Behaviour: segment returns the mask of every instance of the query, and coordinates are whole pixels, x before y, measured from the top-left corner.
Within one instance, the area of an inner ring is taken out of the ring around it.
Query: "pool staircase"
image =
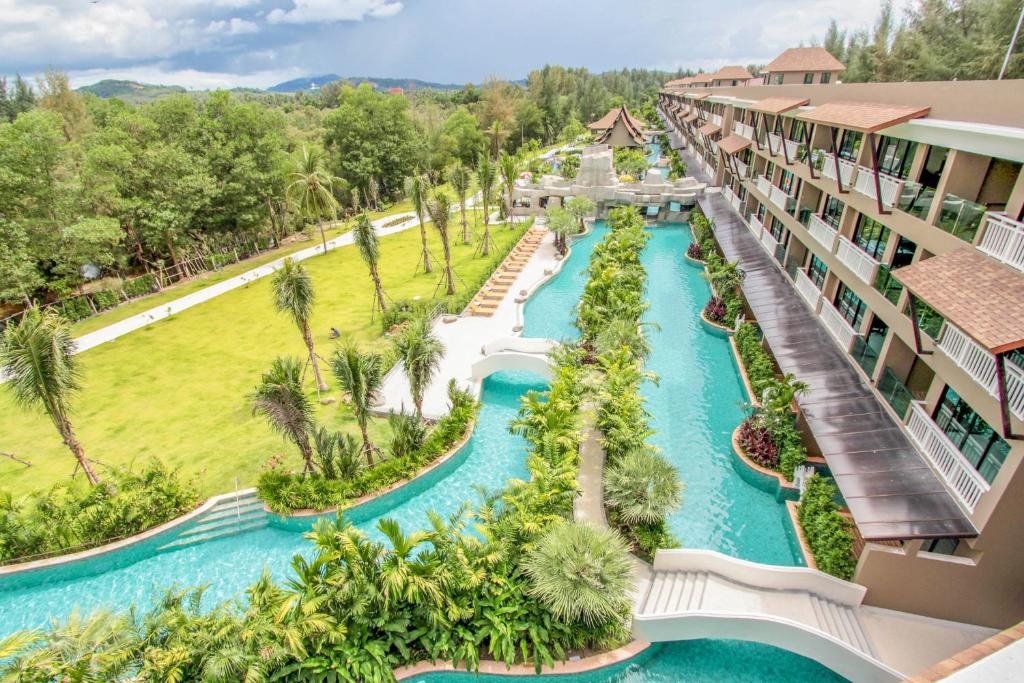
[[[220,496],[212,506],[189,523],[168,542],[156,548],[158,552],[176,550],[191,545],[266,527],[268,519],[263,507],[263,502],[258,498],[254,489]]]
[[[514,248],[499,266],[470,303],[468,309],[470,315],[489,317],[493,316],[498,307],[513,285],[527,263],[542,242],[546,228],[536,225],[526,232]]]
[[[747,640],[784,648],[813,659],[852,680],[901,681],[904,676],[880,660],[871,638],[860,617],[860,605],[866,591],[864,587],[804,567],[777,567],[739,560],[713,551],[695,550],[658,550],[651,573],[639,588],[635,603],[633,634],[637,639],[655,642],[717,637]]]

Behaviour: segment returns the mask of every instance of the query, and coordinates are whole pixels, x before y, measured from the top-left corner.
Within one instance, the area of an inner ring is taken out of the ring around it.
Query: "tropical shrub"
[[[687,255],[692,259],[700,261],[704,260],[704,250],[702,245],[698,242],[692,242],[687,249]]]
[[[111,289],[95,291],[91,296],[94,306],[99,310],[106,310],[117,306],[120,302],[120,297],[118,291]]]
[[[775,380],[776,372],[774,363],[769,353],[763,348],[757,327],[750,323],[744,321],[739,327],[733,337],[749,381],[756,397],[760,397],[769,384]]]
[[[851,580],[857,565],[853,552],[854,540],[850,522],[839,513],[839,509],[835,502],[836,490],[830,480],[817,474],[808,479],[800,502],[797,509],[798,519],[818,569],[842,579]]]
[[[715,323],[722,324],[726,322],[727,318],[727,311],[724,303],[721,298],[713,296],[707,303],[703,310],[703,314],[706,319]]]
[[[737,438],[740,446],[749,458],[764,467],[775,470],[779,469],[779,450],[772,433],[753,418],[747,418],[741,423]]]
[[[0,561],[97,545],[109,540],[136,534],[191,511],[199,503],[194,481],[180,479],[176,471],[167,469],[160,461],[152,461],[138,471],[112,469],[105,473],[104,479],[96,486],[85,486],[80,479],[60,483],[48,490],[17,499],[8,491],[0,492]]]
[[[155,274],[147,273],[138,277],[125,281],[122,288],[125,295],[130,298],[142,296],[158,291],[159,287]]]
[[[59,304],[61,313],[68,320],[74,322],[93,315],[94,311],[90,305],[88,299],[84,296],[66,300]]]

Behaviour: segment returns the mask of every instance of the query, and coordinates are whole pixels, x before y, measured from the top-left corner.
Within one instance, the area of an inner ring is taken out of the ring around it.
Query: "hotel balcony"
[[[835,158],[831,153],[819,151],[819,158],[822,161],[820,171],[824,177],[836,180],[836,175]],[[839,158],[839,166],[840,180],[844,187],[849,187],[853,181],[857,166],[852,162]]]
[[[882,204],[887,207],[894,207],[901,197],[904,181],[891,175],[879,172],[878,177]],[[859,193],[871,199],[877,199],[874,173],[871,169],[861,166],[857,166],[856,178],[853,189]]]
[[[742,215],[742,201],[731,188],[727,187],[722,189],[722,194],[737,213]]]
[[[800,153],[801,143],[786,139],[784,143],[788,157],[791,162],[797,162],[800,158]]]
[[[782,248],[779,242],[775,239],[770,230],[766,229],[763,229],[760,235],[760,242],[767,252],[776,259],[781,261],[780,252]]]
[[[765,230],[764,226],[754,213],[750,213],[747,225],[750,230],[756,238],[760,241],[761,235]]]
[[[795,198],[787,194],[780,188],[771,183],[763,174],[757,178],[756,183],[757,188],[761,194],[767,197],[774,204],[788,214],[792,214],[796,202]]]
[[[745,179],[749,177],[749,172],[748,165],[743,162],[736,159],[735,162],[737,168],[740,174],[740,177]]]
[[[870,256],[845,237],[838,236],[839,245],[836,254],[839,260],[868,285],[873,285],[879,268],[879,262]]]
[[[995,357],[969,337],[960,329],[947,321],[943,326],[938,347],[949,359],[968,374],[994,398],[999,400]],[[1010,409],[1018,418],[1024,419],[1024,370],[1006,358],[1004,362],[1006,378],[1007,397]]]
[[[821,308],[819,314],[826,329],[845,351],[848,352],[852,346],[854,339],[858,337],[858,333],[853,328],[839,312],[832,303],[823,299],[821,303]]]
[[[816,214],[811,214],[807,223],[808,230],[813,238],[817,241],[825,248],[827,253],[832,253],[837,237],[837,230]]]
[[[1024,223],[1011,219],[1003,213],[988,212],[985,216],[983,224],[984,232],[978,247],[982,252],[1019,270],[1024,271]]]
[[[753,127],[747,124],[736,122],[734,126],[734,132],[739,135],[751,141],[754,139],[754,132]]]
[[[923,403],[916,401],[912,401],[906,424],[911,439],[967,510],[973,512],[982,495],[990,489],[989,485],[925,411]]]
[[[804,299],[814,312],[818,313],[818,305],[821,299],[821,293],[818,288],[805,272],[801,270],[797,270],[794,277],[795,287],[800,296]]]
[[[708,119],[717,126],[721,127],[723,121],[723,117],[718,114],[711,114]]]
[[[782,147],[783,141],[781,137],[774,133],[768,133],[768,145],[770,154],[775,155],[782,154]]]

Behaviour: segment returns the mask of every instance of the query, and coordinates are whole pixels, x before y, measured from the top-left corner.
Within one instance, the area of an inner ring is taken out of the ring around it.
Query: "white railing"
[[[823,299],[819,314],[826,328],[845,351],[849,351],[855,338],[859,335],[853,328],[831,303]]]
[[[749,219],[748,226],[757,238],[760,239],[760,235],[765,231],[764,226],[754,213],[751,213]]]
[[[799,158],[799,149],[800,143],[786,139],[784,143],[790,162],[796,162]]]
[[[762,245],[766,250],[770,256],[775,257],[775,253],[779,246],[779,242],[775,239],[770,230],[764,229],[761,234],[760,239]]]
[[[856,164],[844,159],[839,159],[840,180],[845,187],[851,185],[856,168]],[[822,176],[835,180],[835,157],[830,153],[822,151],[821,155],[823,162],[821,169]]]
[[[973,512],[982,495],[990,489],[989,485],[925,411],[922,402],[913,401],[907,422],[908,432],[920,451],[940,474],[968,510]]]
[[[992,396],[999,400],[995,357],[953,324],[946,322],[943,327],[938,348],[958,366],[968,374]],[[1007,396],[1010,409],[1018,417],[1024,420],[1024,371],[1014,363],[1004,359]]]
[[[735,133],[747,139],[752,141],[754,137],[753,127],[747,124],[736,122],[734,128]]]
[[[780,188],[774,185],[771,185],[770,190],[770,200],[785,212],[790,213],[790,208],[796,200]]]
[[[978,248],[985,253],[1024,272],[1024,223],[1012,219],[1003,213],[990,212],[985,214],[984,225],[984,232]]]
[[[723,120],[722,116],[718,114],[710,114],[710,121],[716,125],[721,127]]]
[[[756,187],[761,194],[770,199],[772,185],[768,179],[763,175],[759,175],[756,180]]]
[[[878,176],[882,203],[886,206],[891,207],[895,205],[901,194],[904,181],[891,175],[879,172]],[[874,173],[871,169],[858,165],[854,189],[858,192],[872,199],[877,199],[876,192]]]
[[[816,314],[818,310],[818,304],[821,298],[821,293],[818,288],[805,272],[797,269],[795,279],[795,285],[796,289],[801,296]]]
[[[879,268],[879,262],[870,256],[845,237],[839,236],[839,243],[836,254],[840,261],[845,265],[867,284],[873,285]]]
[[[739,196],[734,193],[732,198],[730,201],[731,204],[736,211],[742,215],[742,210],[743,200],[740,199]]]
[[[722,193],[725,198],[734,209],[739,213],[741,213],[741,201],[734,191],[729,187],[723,187]]]
[[[735,162],[741,178],[748,178],[748,169],[747,164],[737,159],[736,158]]]
[[[811,214],[808,223],[808,230],[814,239],[824,246],[828,253],[832,253],[835,243],[837,235],[837,230],[816,214]]]
[[[782,138],[778,135],[774,133],[768,133],[768,140],[769,150],[772,155],[781,154],[782,152]]]

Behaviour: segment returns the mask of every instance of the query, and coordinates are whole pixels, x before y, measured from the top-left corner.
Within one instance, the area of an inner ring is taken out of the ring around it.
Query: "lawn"
[[[272,308],[269,278],[264,278],[82,354],[83,390],[74,398],[74,422],[89,456],[105,465],[132,465],[156,457],[196,478],[203,496],[253,485],[264,462],[273,454],[285,453],[289,463],[299,464],[293,448],[269,430],[263,420],[252,416],[247,396],[274,357],[283,354],[303,355],[304,347],[295,325]],[[370,321],[372,284],[355,247],[347,246],[304,262],[317,286],[317,306],[311,323],[320,355],[329,358],[336,343],[327,338],[332,325],[367,347],[382,348],[391,342],[381,336],[380,321]],[[18,408],[0,386],[0,450],[33,462],[27,468],[6,459],[0,460],[1,487],[21,493],[46,487],[70,475],[74,461],[44,416]],[[381,275],[388,295],[396,299],[433,296],[439,274],[412,274],[420,253],[419,230],[413,229],[381,239]],[[457,273],[471,286],[490,267],[491,259],[474,258],[474,246],[453,245],[453,264]],[[348,407],[337,403],[319,407],[319,420],[330,427],[355,430]],[[522,232],[498,226],[492,232],[499,248],[511,243]],[[428,226],[433,252],[440,257],[442,252],[436,230]],[[385,427],[383,419],[374,426],[374,434],[382,437]],[[334,380],[328,374],[332,397],[340,396]]]

